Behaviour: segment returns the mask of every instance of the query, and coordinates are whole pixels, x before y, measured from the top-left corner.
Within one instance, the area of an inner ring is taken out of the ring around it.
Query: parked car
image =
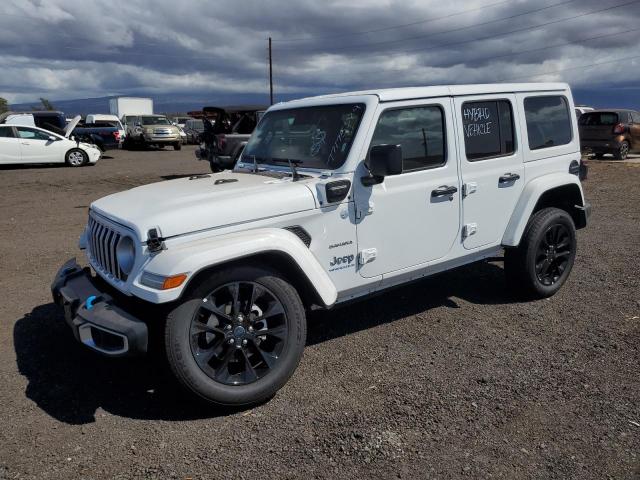
[[[594,109],[595,108],[583,105],[576,105],[575,109],[576,117],[579,119],[581,116],[583,114],[590,111],[593,111]]]
[[[149,146],[154,145],[159,147],[163,147],[169,145],[173,146],[175,150],[180,150],[182,145],[182,139],[178,127],[174,125],[163,115],[134,115],[130,116],[125,116],[127,132],[125,139],[125,144],[130,147],[133,146]]]
[[[631,152],[640,150],[640,113],[636,111],[623,109],[603,109],[584,113],[579,120],[579,127],[581,147],[585,153],[594,153],[596,158],[601,158],[606,154],[612,154],[615,159],[622,160]]]
[[[186,123],[192,118],[188,116],[176,116],[178,117],[173,117],[173,122],[178,126],[184,129]]]
[[[41,128],[28,125],[20,125],[4,124],[0,125],[0,164],[42,164],[65,163],[69,166],[76,167],[95,163],[102,157],[99,149],[93,145],[81,142],[69,137],[80,117],[79,116],[66,128],[64,136]]]
[[[190,119],[185,122],[184,130],[187,136],[187,144],[200,144],[200,137],[204,131],[204,123],[202,119]]]
[[[66,118],[63,112],[55,111],[34,111],[32,112],[6,112],[0,116],[0,123],[12,124],[26,126],[34,126],[58,133],[64,130],[67,124]]]
[[[200,135],[201,145],[195,152],[197,160],[205,160],[209,162],[211,170],[215,173],[225,169],[232,169],[257,124],[259,110],[253,109],[241,109],[227,110],[216,107],[204,107],[203,112],[204,132]]]
[[[88,114],[85,119],[85,123],[90,124],[96,125],[115,126],[117,127],[120,135],[120,139],[124,140],[126,133],[125,129],[120,119],[116,115],[98,114]]]
[[[417,87],[330,95],[276,104],[267,111],[250,139],[234,171],[200,175],[156,183],[109,195],[91,204],[87,224],[79,243],[96,275],[69,259],[54,277],[52,292],[78,342],[109,357],[143,353],[162,346],[174,375],[188,390],[213,403],[229,405],[249,405],[271,398],[287,381],[300,362],[305,344],[308,308],[326,308],[463,265],[494,257],[504,251],[506,284],[535,299],[553,296],[568,278],[576,256],[576,230],[586,226],[590,208],[584,198],[578,172],[581,154],[571,92],[565,83],[535,83]],[[153,327],[164,335],[148,335]]]
[[[120,123],[113,121],[97,121],[100,123],[79,123],[72,133],[76,138],[87,143],[91,143],[95,145],[103,152],[108,150],[121,148],[123,141],[120,131]]]

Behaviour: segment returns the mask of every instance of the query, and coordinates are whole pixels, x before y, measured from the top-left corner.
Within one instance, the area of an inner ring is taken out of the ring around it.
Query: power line
[[[563,0],[563,1],[553,4],[512,15],[479,23],[476,23],[469,25],[439,32],[435,32],[423,35],[408,37],[400,39],[351,45],[332,50],[332,52],[348,50],[381,45],[385,45],[420,39],[430,38],[431,37],[449,33],[462,31],[503,21],[508,20],[557,7],[570,3],[573,3],[578,0]],[[279,50],[294,50],[296,47],[284,47]]]
[[[504,0],[502,1],[458,12],[442,16],[416,21],[409,23],[374,29],[347,33],[332,35],[311,36],[300,38],[291,38],[273,39],[273,42],[299,42],[332,38],[341,38],[349,36],[361,35],[385,31],[413,26],[420,24],[429,23],[458,16],[480,10],[490,8],[512,2],[514,0]]]
[[[446,42],[434,45],[424,46],[419,48],[397,51],[400,53],[424,52],[428,49],[429,53],[430,52],[441,47],[448,48],[461,45],[499,38],[516,33],[538,29],[546,26],[560,23],[594,14],[619,8],[640,2],[640,0],[634,0],[625,3],[580,14],[531,26],[520,28],[487,36],[456,42]]]
[[[640,55],[636,55],[634,56],[626,57],[610,60],[584,65],[543,72],[536,74],[531,74],[523,76],[512,77],[508,77],[502,78],[498,80],[500,82],[521,79],[546,75],[567,71],[588,68],[601,65],[614,63],[627,60],[631,60],[640,58]]]
[[[572,45],[581,44],[581,43],[597,39],[608,38],[617,36],[633,32],[639,32],[640,28],[636,28],[617,32],[588,37],[568,42],[550,45],[533,49],[525,50],[487,57],[481,58],[474,58],[472,63],[479,63],[490,60],[494,60],[507,57],[515,56],[523,54],[536,52],[550,49]],[[450,62],[446,65],[429,65],[429,67],[438,68],[443,68],[456,63]]]

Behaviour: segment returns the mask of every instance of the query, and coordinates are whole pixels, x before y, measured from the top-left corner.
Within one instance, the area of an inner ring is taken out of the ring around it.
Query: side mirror
[[[49,141],[53,142],[58,140],[58,138],[54,136],[49,136],[48,138],[48,142]]]
[[[383,181],[384,177],[392,175],[397,175],[402,173],[402,149],[400,145],[377,145],[372,147],[369,154],[369,158],[366,165],[371,175],[362,178],[362,183],[366,186],[374,185]]]

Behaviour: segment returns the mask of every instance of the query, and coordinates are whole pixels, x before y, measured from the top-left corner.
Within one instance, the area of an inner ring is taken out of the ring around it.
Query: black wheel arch
[[[184,288],[180,298],[184,297],[194,288],[201,283],[203,279],[209,276],[216,271],[231,268],[235,266],[259,266],[267,268],[279,274],[296,289],[306,309],[310,309],[314,306],[324,306],[322,299],[307,276],[292,257],[286,253],[274,250],[261,252],[249,255],[203,267],[192,276]]]
[[[561,209],[567,212],[573,220],[576,229],[580,229],[586,227],[587,223],[587,215],[584,209],[585,205],[583,199],[580,189],[577,184],[568,184],[555,187],[544,192],[539,198],[531,214],[532,217],[539,211],[546,208],[553,207]]]

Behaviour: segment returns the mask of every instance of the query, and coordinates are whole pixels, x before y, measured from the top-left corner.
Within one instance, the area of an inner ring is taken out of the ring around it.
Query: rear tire
[[[83,150],[79,149],[71,149],[66,153],[65,157],[65,161],[68,166],[73,167],[80,167],[85,165],[89,162],[87,154]]]
[[[554,295],[561,287],[568,277],[574,263],[576,252],[576,235],[574,221],[566,211],[556,208],[546,208],[535,213],[529,220],[519,246],[515,248],[506,248],[505,253],[504,266],[508,284],[528,298],[545,298]]]
[[[216,272],[193,287],[185,296],[185,301],[171,311],[167,317],[165,333],[165,348],[169,364],[178,381],[190,391],[209,402],[220,405],[243,406],[262,402],[272,397],[290,378],[300,361],[306,341],[306,320],[304,308],[296,289],[276,272],[266,268],[242,266]]]
[[[625,160],[627,157],[629,153],[629,142],[625,141],[623,141],[620,145],[620,146],[616,151],[614,154],[614,158],[617,160]]]

